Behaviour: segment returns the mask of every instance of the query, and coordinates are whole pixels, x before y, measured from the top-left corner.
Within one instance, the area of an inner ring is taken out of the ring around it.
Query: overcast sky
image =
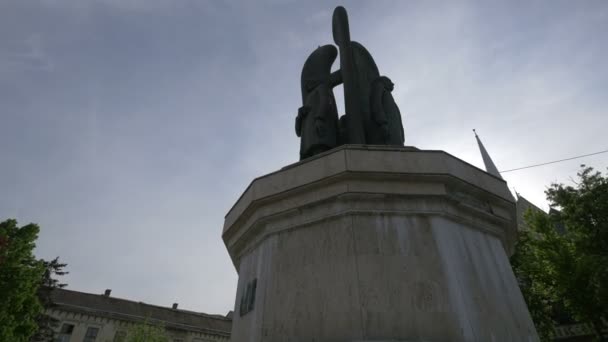
[[[220,236],[225,214],[252,179],[298,160],[299,141],[294,132],[294,118],[301,103],[299,81],[303,61],[319,45],[331,43],[331,17],[334,1],[269,1],[83,0],[5,1],[0,2],[0,219],[17,218],[22,225],[33,221],[42,227],[36,253],[43,258],[61,257],[71,273],[64,279],[71,289],[101,294],[108,287],[115,296],[168,306],[177,301],[181,308],[224,314],[233,308],[237,276]],[[608,1],[551,1],[389,1],[347,2],[352,38],[364,44],[374,57],[381,71],[395,82],[394,95],[404,117],[406,145],[446,151],[467,162],[484,168],[471,128],[476,128],[499,171],[608,149],[608,70],[607,63]],[[582,162],[606,171],[608,153],[593,157],[504,174],[509,186],[541,207],[547,208],[543,192],[550,182],[570,182]]]

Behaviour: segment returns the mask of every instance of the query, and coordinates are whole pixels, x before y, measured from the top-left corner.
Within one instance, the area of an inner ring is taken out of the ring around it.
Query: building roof
[[[230,334],[232,320],[225,316],[208,314],[159,306],[98,294],[94,294],[64,289],[54,289],[51,293],[51,300],[55,309],[116,319],[134,322],[146,322],[154,324],[158,324],[170,329],[193,331],[229,336]]]
[[[535,212],[545,212],[535,205],[519,194],[518,195],[516,205],[518,228],[518,230],[527,230],[528,228],[524,218],[527,211],[531,210]]]

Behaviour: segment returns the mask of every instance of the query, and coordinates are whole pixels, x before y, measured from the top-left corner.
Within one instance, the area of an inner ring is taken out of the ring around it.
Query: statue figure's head
[[[394,84],[391,80],[391,79],[385,76],[381,76],[380,78],[386,89],[392,92],[394,88]]]
[[[310,54],[303,66],[301,77],[301,88],[303,101],[305,101],[308,94],[321,84],[329,81],[332,65],[337,56],[338,52],[335,46],[331,45],[325,45],[318,48]]]

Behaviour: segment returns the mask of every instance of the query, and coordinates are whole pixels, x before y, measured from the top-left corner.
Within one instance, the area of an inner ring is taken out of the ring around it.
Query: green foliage
[[[549,216],[541,212],[529,211],[525,214],[525,219],[530,230],[521,232],[515,253],[510,259],[517,279],[540,337],[542,341],[551,341],[554,335],[554,324],[553,315],[556,310],[561,307],[561,298],[556,296],[555,281],[559,275],[555,266],[562,259],[566,259],[572,254],[566,242],[553,228]]]
[[[37,295],[37,291],[44,272],[44,264],[34,258],[33,251],[40,228],[34,224],[29,224],[18,228],[16,220],[8,220],[0,223],[0,341],[28,341],[31,335],[35,333],[37,329],[36,319],[43,309]]]
[[[516,252],[511,259],[514,270],[536,326],[543,340],[550,340],[552,335],[553,317],[558,312],[566,313],[580,322],[589,323],[593,326],[598,340],[607,341],[606,336],[602,336],[603,324],[608,318],[608,179],[591,168],[583,167],[574,185],[552,184],[546,192],[551,207],[556,209],[548,215],[538,212],[528,212],[525,218],[530,230],[520,234]]]
[[[125,342],[168,342],[169,340],[165,333],[165,329],[161,326],[149,324],[146,320],[146,322],[133,326],[128,332]]]
[[[67,264],[59,262],[59,258],[57,257],[50,261],[40,260],[44,267],[44,272],[40,282],[37,294],[40,301],[44,308],[52,307],[51,294],[52,290],[56,288],[62,288],[66,286],[66,284],[60,282],[55,276],[62,276],[69,273],[63,270],[63,269]],[[55,336],[55,332],[52,328],[57,325],[60,321],[43,312],[41,312],[37,318],[38,329],[31,340],[35,342],[40,341],[53,341]]]

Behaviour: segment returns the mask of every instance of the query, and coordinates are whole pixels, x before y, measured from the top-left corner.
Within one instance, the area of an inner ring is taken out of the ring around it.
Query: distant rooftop
[[[51,293],[51,299],[55,309],[134,322],[146,322],[161,325],[169,329],[195,331],[226,336],[230,335],[232,321],[230,317],[219,315],[214,315],[148,304],[109,296],[109,290],[108,295],[87,293],[64,289],[54,289]]]
[[[528,228],[524,218],[527,211],[530,210],[537,212],[545,212],[538,207],[519,194],[517,193],[516,211],[518,226],[518,230],[527,230]]]

